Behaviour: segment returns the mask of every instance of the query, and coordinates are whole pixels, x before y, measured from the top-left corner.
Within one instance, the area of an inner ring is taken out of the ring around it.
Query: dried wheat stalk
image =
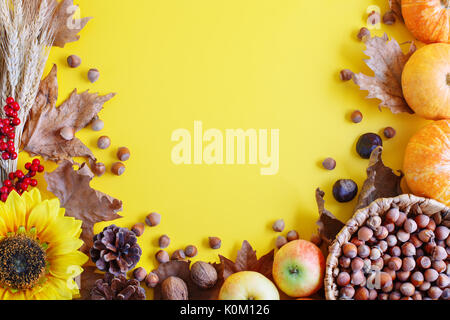
[[[12,97],[20,104],[21,108],[18,115],[22,123],[16,127],[15,148],[19,150],[23,129],[30,110],[33,106],[50,49],[54,40],[54,27],[53,16],[57,2],[53,0],[0,0],[0,78],[1,102],[4,106],[7,97]],[[2,182],[6,178],[7,174],[17,169],[17,160],[0,161]],[[1,107],[0,116],[5,117],[4,109]]]

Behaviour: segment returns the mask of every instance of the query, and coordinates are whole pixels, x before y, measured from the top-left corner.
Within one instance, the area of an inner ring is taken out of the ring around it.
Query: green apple
[[[258,272],[248,271],[244,271],[235,273],[228,277],[221,288],[219,295],[219,300],[280,300],[279,293],[275,285],[267,278]]]
[[[325,259],[321,251],[317,246],[310,242],[305,240],[295,240],[284,245],[275,255],[273,267],[273,277],[275,282],[281,290],[289,296],[298,298],[303,297],[307,297],[318,291],[322,287],[323,283],[325,268]]]

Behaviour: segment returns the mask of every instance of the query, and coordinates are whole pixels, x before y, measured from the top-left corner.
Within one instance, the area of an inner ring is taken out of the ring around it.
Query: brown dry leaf
[[[66,209],[66,215],[83,221],[81,238],[84,242],[84,245],[80,251],[86,252],[92,246],[93,236],[93,227],[96,222],[109,221],[121,218],[117,213],[122,210],[122,202],[90,187],[90,182],[94,176],[85,162],[76,172],[73,168],[73,163],[67,160],[63,160],[57,169],[50,173],[45,173],[45,178],[48,185],[48,190],[54,194],[60,201],[62,207]]]
[[[324,241],[329,244],[334,240],[336,236],[345,225],[345,224],[335,217],[332,213],[325,209],[325,203],[324,199],[325,193],[318,188],[316,190],[316,200],[319,212],[319,219],[316,223],[318,226],[318,230],[319,234]]]
[[[103,278],[105,274],[101,273],[97,273],[98,269],[96,267],[92,266],[84,266],[83,268],[83,272],[80,277],[80,300],[91,300],[91,290],[93,287],[96,281]]]
[[[395,14],[399,20],[403,22],[404,21],[403,19],[401,7],[401,0],[389,0],[389,5],[391,9]]]
[[[272,269],[274,257],[274,250],[272,250],[267,254],[258,259],[255,252],[247,240],[245,240],[242,245],[241,249],[238,251],[237,256],[235,262],[219,254],[220,261],[223,266],[223,275],[224,279],[225,279],[234,273],[242,271],[253,271],[258,272],[270,279],[272,276]]]
[[[403,95],[401,83],[401,76],[405,65],[409,58],[416,50],[416,46],[412,42],[407,54],[404,54],[400,46],[396,40],[389,40],[386,34],[382,37],[371,37],[365,41],[366,47],[365,54],[371,58],[364,61],[374,73],[374,78],[360,73],[354,75],[353,80],[359,86],[361,90],[367,90],[369,93],[367,98],[375,98],[381,100],[379,107],[388,107],[393,114],[405,112],[413,113],[412,109],[407,104]]]
[[[76,12],[78,7],[73,4],[73,0],[64,0],[59,3],[56,9],[54,14],[54,18],[56,25],[55,40],[53,45],[59,47],[63,48],[66,43],[78,41],[80,37],[78,34],[92,18],[88,17],[80,19],[74,19],[73,17]],[[56,3],[58,1],[52,0]]]
[[[188,300],[217,300],[220,289],[223,283],[222,268],[221,264],[210,264],[216,269],[218,276],[218,280],[214,287],[207,289],[201,289],[191,280],[190,273],[190,261],[169,261],[169,262],[160,264],[158,268],[154,272],[159,276],[159,283],[154,290],[154,300],[162,300],[161,284],[164,280],[171,276],[179,277],[185,282],[188,288]]]
[[[382,147],[378,147],[372,152],[368,169],[367,170],[367,178],[362,188],[355,211],[362,208],[366,207],[376,199],[394,197],[402,194],[401,182],[403,175],[400,171],[400,175],[396,175],[392,169],[384,165],[382,158]]]
[[[113,93],[103,96],[86,92],[79,94],[74,90],[66,101],[65,101],[57,108],[55,107],[58,95],[57,68],[55,64],[46,78],[41,81],[35,104],[30,112],[29,118],[26,124],[22,138],[22,143],[23,149],[32,155],[41,155],[44,159],[56,161],[67,159],[74,157],[88,157],[92,162],[96,160],[91,150],[87,147],[76,137],[69,141],[63,139],[60,135],[60,130],[65,127],[73,128],[76,132],[86,127],[97,115],[103,109],[103,104],[113,98],[116,95]]]

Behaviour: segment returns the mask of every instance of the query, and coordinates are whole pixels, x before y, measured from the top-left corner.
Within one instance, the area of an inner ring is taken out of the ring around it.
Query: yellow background
[[[385,12],[388,0],[305,1],[301,0],[144,0],[134,1],[112,0],[79,0],[81,15],[95,17],[81,33],[81,40],[62,49],[54,48],[49,59],[48,71],[53,62],[59,66],[60,103],[75,88],[103,93],[118,92],[118,96],[106,104],[100,116],[105,122],[105,129],[99,133],[87,128],[77,134],[109,168],[106,175],[93,181],[93,187],[124,201],[123,219],[114,222],[125,228],[142,221],[150,211],[162,213],[162,225],[147,229],[138,242],[144,250],[140,265],[150,270],[156,267],[155,255],[158,237],[167,233],[172,240],[168,252],[193,244],[199,248],[198,259],[216,261],[218,253],[234,258],[242,240],[247,239],[261,255],[273,248],[277,234],[270,229],[273,221],[282,217],[286,223],[286,230],[297,229],[302,238],[308,239],[316,229],[317,211],[313,191],[320,186],[326,193],[327,207],[344,221],[349,218],[355,202],[343,205],[336,202],[331,195],[332,184],[339,178],[353,178],[361,187],[368,161],[357,157],[354,144],[361,133],[381,131],[385,126],[393,126],[399,134],[393,139],[385,142],[385,162],[394,168],[400,169],[405,146],[410,136],[426,122],[413,115],[393,115],[387,109],[377,110],[378,101],[369,101],[352,82],[342,83],[337,75],[342,68],[370,73],[364,63],[363,44],[355,39],[359,28],[365,25],[367,6],[376,4]],[[178,128],[193,130],[193,120],[201,120],[205,130],[209,128],[228,129],[243,128],[280,129],[280,170],[276,176],[260,176],[259,166],[244,165],[224,166],[176,166],[171,161],[171,133]],[[119,146],[129,146],[132,155],[124,175],[116,178],[109,171]],[[402,23],[383,27],[375,33],[386,32],[400,42],[412,39]],[[112,138],[112,145],[106,152],[96,148],[96,139],[104,133]],[[335,171],[329,172],[320,167],[322,160],[330,155],[339,163]],[[87,70],[93,66],[101,71],[101,79],[93,85],[86,80]],[[84,59],[79,69],[69,69],[65,60],[72,53]],[[217,236],[223,239],[221,250],[209,249],[207,236]],[[365,120],[359,124],[352,124],[348,117],[355,108],[362,111]],[[110,223],[96,225],[96,233]],[[55,164],[47,163],[48,171],[57,168]],[[40,190],[47,188],[41,178]],[[28,159],[22,154],[21,163]]]

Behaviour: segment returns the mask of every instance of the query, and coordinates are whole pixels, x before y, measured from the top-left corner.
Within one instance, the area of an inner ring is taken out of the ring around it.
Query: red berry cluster
[[[14,160],[18,157],[17,153],[15,149],[14,141],[15,137],[15,127],[19,125],[21,121],[18,117],[18,112],[20,108],[19,104],[10,96],[6,101],[7,105],[3,107],[7,118],[3,119],[0,119],[0,152],[2,152],[1,156],[3,160]]]
[[[34,159],[31,163],[25,163],[25,169],[29,171],[26,175],[21,169],[14,172],[9,173],[9,179],[3,181],[3,187],[0,188],[0,200],[4,202],[7,200],[8,196],[12,191],[16,191],[20,196],[30,187],[36,187],[38,183],[37,179],[32,179],[38,172],[40,173],[44,171],[44,165],[43,167],[38,159]]]

